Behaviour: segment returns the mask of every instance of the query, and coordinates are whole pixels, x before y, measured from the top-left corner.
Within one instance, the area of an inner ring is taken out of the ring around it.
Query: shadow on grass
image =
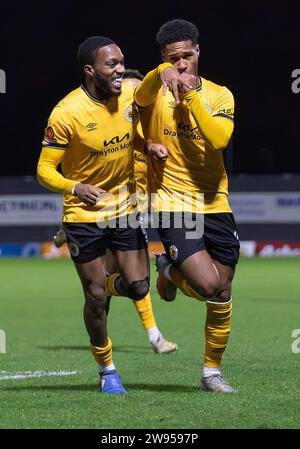
[[[113,352],[126,353],[153,353],[153,350],[152,350],[149,345],[149,348],[142,346],[113,346]],[[38,346],[39,349],[54,351],[67,350],[71,350],[80,351],[82,350],[89,351],[89,347],[85,346],[81,346],[77,345],[79,346]]]
[[[35,386],[33,385],[8,387],[4,390],[11,391],[33,391],[37,392],[41,391],[45,391],[50,393],[54,392],[69,391],[74,391],[99,392],[99,387],[95,384],[80,384],[76,385],[43,385]],[[135,384],[127,383],[123,383],[124,386],[129,393],[134,390],[139,391],[157,392],[188,393],[194,392],[198,393],[199,390],[198,387],[193,386],[179,385],[161,385],[155,384],[133,383]]]

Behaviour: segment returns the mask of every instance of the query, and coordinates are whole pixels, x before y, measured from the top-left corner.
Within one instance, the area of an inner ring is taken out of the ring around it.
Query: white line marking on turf
[[[29,378],[51,377],[56,376],[60,377],[63,376],[69,376],[77,374],[77,371],[56,371],[50,372],[52,371],[46,372],[48,371],[34,371],[36,372],[28,371],[21,373],[23,372],[18,372],[14,374],[9,375],[7,371],[0,371],[0,380],[10,380],[8,379],[19,380]]]

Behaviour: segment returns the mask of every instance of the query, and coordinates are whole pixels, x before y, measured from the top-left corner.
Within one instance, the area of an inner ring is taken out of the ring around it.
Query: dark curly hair
[[[138,79],[142,81],[144,77],[137,69],[126,69],[123,76],[123,79],[130,78],[134,78]]]
[[[188,21],[181,19],[174,19],[163,24],[160,28],[156,36],[156,40],[162,50],[167,45],[173,43],[187,40],[191,40],[193,45],[197,44],[199,33],[197,27],[192,23]]]

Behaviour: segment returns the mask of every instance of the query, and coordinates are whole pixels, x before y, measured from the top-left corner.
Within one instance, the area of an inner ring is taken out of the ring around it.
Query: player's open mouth
[[[122,78],[116,78],[112,80],[112,86],[118,89],[121,87],[122,83]]]

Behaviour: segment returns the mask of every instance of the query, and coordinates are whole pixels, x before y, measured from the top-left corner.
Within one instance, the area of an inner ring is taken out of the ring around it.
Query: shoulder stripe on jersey
[[[222,113],[217,114],[213,115],[213,117],[218,117],[218,116],[227,118],[233,121],[234,121],[234,118]]]
[[[42,146],[46,148],[51,148],[55,149],[64,150],[68,148],[68,145],[60,144],[44,144],[44,142]]]

